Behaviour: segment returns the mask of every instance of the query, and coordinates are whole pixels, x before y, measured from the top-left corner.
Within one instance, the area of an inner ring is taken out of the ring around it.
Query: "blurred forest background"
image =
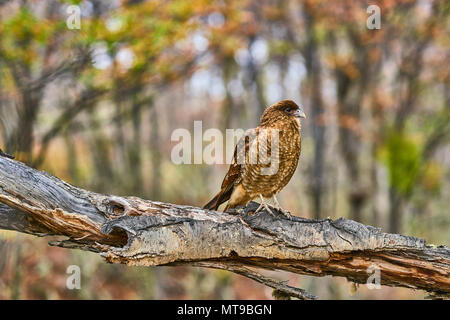
[[[265,107],[281,99],[291,99],[303,105],[308,118],[302,122],[303,146],[298,171],[278,199],[283,207],[300,216],[312,218],[349,218],[394,232],[425,238],[429,243],[450,245],[450,163],[450,36],[450,2],[443,0],[375,0],[371,1],[279,0],[196,0],[108,1],[0,0],[0,147],[31,166],[44,170],[80,187],[102,193],[129,195],[168,202],[201,206],[217,192],[228,165],[175,165],[171,160],[171,133],[178,128],[193,130],[194,120],[203,120],[203,128],[250,128],[256,126]],[[0,230],[0,299],[106,299],[110,298],[159,299],[271,299],[271,290],[250,280],[222,271],[183,267],[146,268],[109,265],[93,253],[49,247],[47,240]],[[423,298],[426,294],[405,289],[383,287],[379,290],[369,290],[362,285],[353,296],[345,279],[327,277],[319,279],[276,273],[280,277],[322,298],[343,299],[400,299]],[[80,266],[82,274],[81,290],[67,290],[66,285],[66,268],[73,264]],[[381,7],[381,29],[367,29],[367,7],[372,4]],[[80,29],[68,29],[69,5],[78,5],[81,10]]]

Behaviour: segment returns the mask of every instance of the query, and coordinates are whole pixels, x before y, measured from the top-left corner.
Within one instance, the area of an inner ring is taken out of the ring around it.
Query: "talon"
[[[264,207],[263,204],[259,204],[261,205],[255,210],[253,214],[256,214],[257,213]]]
[[[264,199],[262,195],[259,195],[261,200],[261,203],[257,210],[256,210],[254,214],[258,213],[263,207],[266,211],[267,211],[273,216],[275,217],[275,215],[269,207]]]
[[[280,210],[280,211],[287,219],[291,220],[292,218],[292,216],[289,211]]]
[[[272,211],[267,205],[264,206],[267,212],[268,211],[273,217],[277,217],[276,216]]]
[[[276,195],[273,195],[273,199],[277,210],[288,219],[291,220],[292,217],[289,211],[286,211],[282,209],[276,197]]]

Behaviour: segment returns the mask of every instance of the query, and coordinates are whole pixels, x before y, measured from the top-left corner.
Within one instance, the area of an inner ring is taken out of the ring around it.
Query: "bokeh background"
[[[0,147],[31,166],[47,171],[80,187],[102,193],[128,195],[181,204],[202,205],[217,191],[228,165],[175,165],[171,160],[171,133],[178,128],[193,130],[194,120],[203,120],[203,128],[250,128],[256,126],[265,107],[281,99],[292,99],[303,106],[308,117],[303,123],[303,149],[298,171],[278,199],[283,207],[300,216],[312,218],[346,217],[390,231],[425,238],[429,243],[449,245],[450,208],[450,90],[449,86],[450,62],[450,2],[443,0],[314,1],[310,0],[196,0],[108,1],[0,0]],[[183,267],[148,268],[106,264],[94,253],[48,247],[47,240],[0,230],[0,299],[271,299],[271,290],[248,279],[222,271]],[[425,293],[399,288],[368,289],[363,285],[352,295],[350,282],[339,278],[316,278],[279,273],[268,273],[326,299],[421,299]],[[65,284],[67,267],[73,264],[80,266],[82,273],[81,290],[68,290]],[[381,10],[381,29],[367,29],[367,6],[377,4]],[[68,29],[68,5],[78,5],[81,13],[79,29]]]

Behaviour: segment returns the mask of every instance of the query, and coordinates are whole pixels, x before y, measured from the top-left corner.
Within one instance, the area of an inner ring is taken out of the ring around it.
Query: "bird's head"
[[[261,124],[266,123],[270,123],[274,121],[281,120],[293,120],[298,121],[302,118],[306,118],[305,114],[302,107],[298,105],[292,100],[282,100],[268,107],[264,112],[261,118]]]

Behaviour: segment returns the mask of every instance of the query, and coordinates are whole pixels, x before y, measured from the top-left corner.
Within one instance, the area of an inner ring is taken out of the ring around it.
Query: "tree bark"
[[[413,237],[384,233],[379,229],[346,219],[330,220],[312,220],[294,217],[290,220],[278,213],[275,217],[264,211],[252,215],[258,205],[252,202],[238,215],[206,210],[194,207],[145,200],[135,197],[122,197],[100,194],[80,189],[44,172],[33,169],[20,162],[0,156],[0,207],[0,229],[14,230],[39,236],[57,235],[66,237],[49,244],[69,248],[75,248],[97,252],[109,262],[131,265],[155,266],[166,265],[189,265],[228,270],[248,277],[272,287],[279,293],[303,299],[316,298],[305,291],[268,278],[253,269],[284,270],[299,274],[318,276],[341,276],[357,283],[366,283],[370,275],[368,269],[375,266],[380,272],[381,285],[406,287],[425,290],[436,296],[447,298],[450,294],[450,248],[443,246],[427,246],[424,240]]]

